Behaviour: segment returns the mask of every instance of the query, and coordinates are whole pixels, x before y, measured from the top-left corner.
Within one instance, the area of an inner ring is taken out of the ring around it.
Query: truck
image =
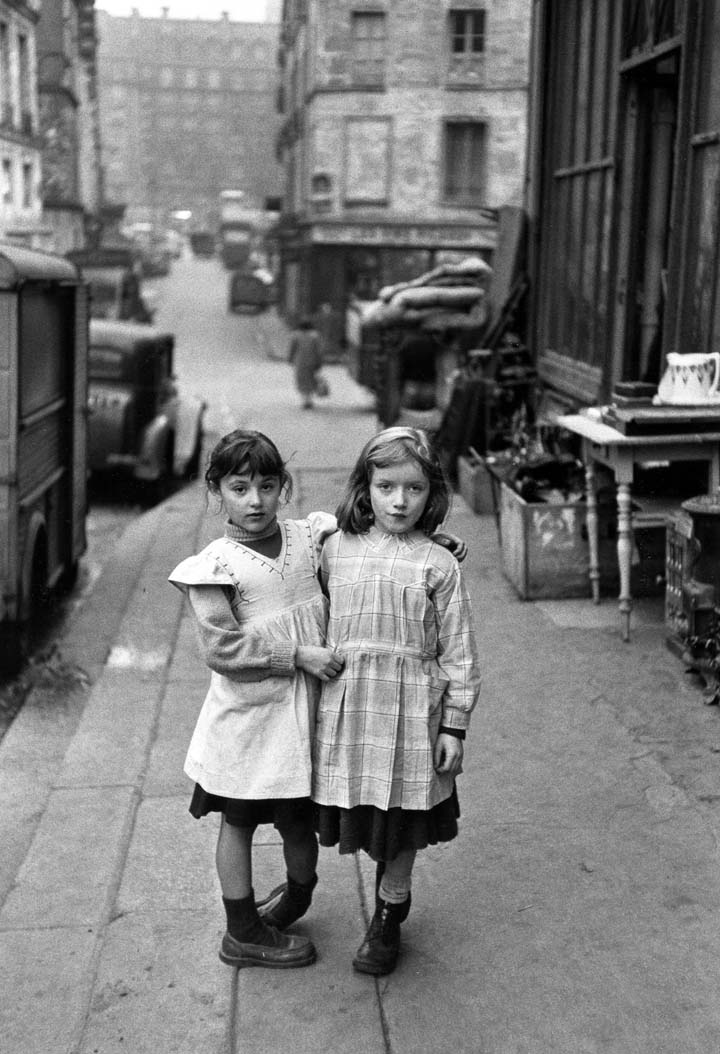
[[[249,264],[255,241],[259,210],[248,206],[244,192],[239,190],[223,190],[220,195],[220,216],[219,231],[220,253],[223,264],[227,270],[245,270]]]
[[[229,270],[252,271],[258,268],[271,268],[269,235],[279,219],[279,212],[274,209],[261,207],[251,202],[242,190],[225,190],[220,193],[219,209],[220,213],[219,233],[220,253],[225,267]]]
[[[51,608],[53,596],[73,586],[86,545],[87,473],[87,438],[88,288],[77,267],[63,257],[10,244],[0,244],[0,561],[0,667],[5,674],[17,674],[26,656],[31,634]]]

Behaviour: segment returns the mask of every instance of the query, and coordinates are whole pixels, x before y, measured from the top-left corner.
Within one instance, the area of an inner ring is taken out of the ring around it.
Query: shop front
[[[585,466],[592,593],[598,600],[596,481],[609,470],[616,492],[620,604],[627,638],[631,603],[630,566],[646,505],[651,518],[664,506],[679,507],[705,489],[716,502],[720,467],[720,132],[720,7],[712,0],[584,0],[535,0],[533,7],[530,156],[527,201],[530,225],[530,295],[528,339],[543,387],[539,419],[562,426],[575,440]],[[672,570],[669,548],[665,579],[672,582],[687,626],[698,603],[694,587],[699,539],[693,535],[684,568]],[[720,627],[720,595],[714,586],[700,593]]]
[[[340,319],[344,319],[346,309],[351,300],[374,301],[381,289],[419,275],[448,260],[473,254],[490,261],[496,242],[497,219],[493,213],[487,212],[480,221],[467,224],[453,224],[389,222],[385,220],[346,222],[334,219],[321,222],[301,222],[280,228],[281,264],[280,308],[287,319],[293,321],[302,314],[315,314],[324,304]]]

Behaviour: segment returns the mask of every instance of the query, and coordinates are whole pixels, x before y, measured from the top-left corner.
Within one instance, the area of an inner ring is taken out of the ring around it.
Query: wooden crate
[[[556,599],[591,596],[585,502],[551,503],[528,503],[507,484],[501,483],[499,495],[500,530],[503,571],[522,599]],[[665,528],[653,527],[633,532],[639,556],[633,567],[631,589],[634,596],[656,594],[662,590],[665,568]],[[601,590],[617,594],[619,583],[617,556],[617,515],[614,504],[598,506],[599,561]]]

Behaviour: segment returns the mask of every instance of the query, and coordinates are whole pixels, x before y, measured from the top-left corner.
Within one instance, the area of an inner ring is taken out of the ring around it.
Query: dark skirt
[[[457,836],[460,811],[456,790],[454,786],[451,796],[428,811],[396,808],[384,811],[372,806],[361,805],[348,809],[333,806],[315,805],[315,823],[321,846],[338,846],[340,854],[353,853],[362,848],[375,862],[393,860],[400,851],[407,849],[419,850],[438,843],[451,841]]]
[[[279,828],[291,826],[312,828],[313,814],[313,805],[308,797],[281,799],[260,799],[256,800],[228,798],[211,794],[205,791],[200,784],[196,784],[189,808],[190,813],[198,819],[212,812],[221,812],[231,826],[252,827],[262,824],[272,824]]]

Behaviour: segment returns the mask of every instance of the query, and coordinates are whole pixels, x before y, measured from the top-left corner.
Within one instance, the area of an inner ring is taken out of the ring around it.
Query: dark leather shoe
[[[316,958],[316,950],[310,939],[302,936],[282,934],[272,927],[263,924],[261,933],[255,934],[255,942],[241,942],[226,932],[222,940],[219,956],[224,963],[240,968],[249,967],[260,967],[280,969],[302,967],[312,964]]]
[[[408,915],[409,907],[404,903],[397,905],[386,903],[378,898],[378,905],[364,940],[353,961],[353,968],[358,972],[379,976],[389,974],[395,969],[400,947],[400,920]]]
[[[311,904],[313,891],[317,881],[317,875],[308,884],[300,884],[288,876],[288,880],[273,889],[266,898],[256,903],[258,914],[263,921],[279,930],[284,930],[298,919],[306,914]]]

